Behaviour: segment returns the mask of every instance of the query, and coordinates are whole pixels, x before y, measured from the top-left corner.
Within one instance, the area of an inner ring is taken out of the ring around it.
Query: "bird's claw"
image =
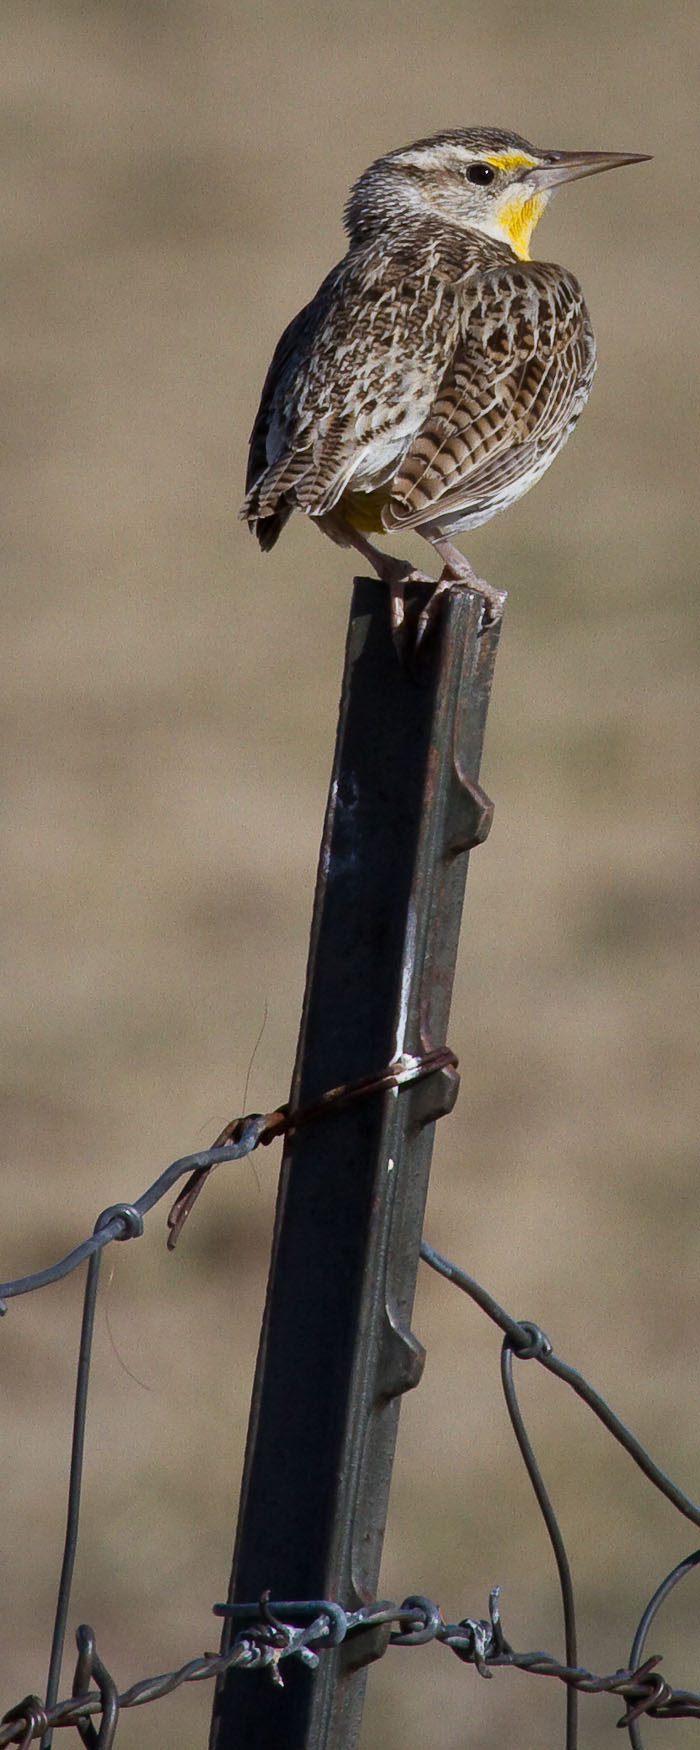
[[[497,623],[501,620],[508,592],[495,589],[484,580],[473,575],[463,577],[450,573],[442,575],[418,616],[414,641],[416,652],[420,648],[436,623],[444,597],[454,588],[465,588],[482,597],[484,605],[482,624],[484,628]]]
[[[410,586],[433,587],[433,579],[407,564],[403,566],[400,562],[385,571],[384,580],[389,588],[392,636],[400,655],[407,630],[406,591]]]

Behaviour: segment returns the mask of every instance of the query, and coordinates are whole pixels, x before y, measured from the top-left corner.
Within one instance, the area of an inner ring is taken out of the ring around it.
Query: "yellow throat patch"
[[[505,239],[518,257],[523,260],[530,260],[529,246],[532,233],[547,203],[547,196],[543,194],[535,194],[525,199],[515,198],[506,204],[498,214],[497,221]]]
[[[520,259],[530,260],[529,246],[533,231],[547,204],[548,194],[519,195],[515,193],[498,212],[496,222],[505,240]],[[487,156],[487,160],[494,168],[508,172],[521,168],[534,166],[536,160],[524,153],[506,152]]]

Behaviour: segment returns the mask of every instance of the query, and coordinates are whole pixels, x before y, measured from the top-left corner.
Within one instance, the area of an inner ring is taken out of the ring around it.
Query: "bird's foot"
[[[418,618],[415,637],[415,648],[419,649],[437,621],[444,598],[452,588],[462,586],[483,597],[484,605],[482,627],[494,624],[501,620],[508,592],[498,590],[479,577],[465,560],[464,567],[446,564],[440,577]]]
[[[379,579],[389,587],[390,600],[392,636],[401,656],[403,652],[403,646],[407,625],[406,602],[406,589],[414,585],[433,590],[435,586],[435,579],[413,567],[407,562],[382,556],[383,561]]]
[[[469,587],[482,597],[484,601],[484,615],[483,622],[484,626],[492,625],[498,623],[502,617],[507,597],[507,591],[495,588],[479,577],[469,582]]]

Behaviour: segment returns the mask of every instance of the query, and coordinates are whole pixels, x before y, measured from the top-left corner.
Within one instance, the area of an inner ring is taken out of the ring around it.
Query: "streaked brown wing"
[[[445,512],[468,507],[476,512],[498,490],[530,474],[543,454],[555,453],[587,399],[595,363],[594,340],[580,290],[572,276],[547,264],[533,264],[525,269],[491,270],[481,281],[477,298],[466,283],[462,336],[432,407],[402,461],[383,520],[387,529],[420,525]]]
[[[431,220],[415,224],[408,235],[377,242],[348,255],[332,271],[311,302],[282,337],[269,370],[252,434],[244,515],[253,523],[278,514],[280,500],[286,498],[315,517],[330,511],[358,474],[369,477],[370,490],[392,479],[398,460],[433,401],[458,333],[459,311],[454,285],[460,279],[474,250],[457,235],[458,250],[449,230],[436,259],[435,226]]]
[[[303,353],[313,329],[313,306],[308,304],[296,316],[284,331],[275,349],[263,386],[260,402],[250,437],[246,481],[246,494],[250,491],[269,465],[268,442],[271,424],[276,414],[281,388],[293,370],[296,359]]]
[[[360,447],[354,423],[362,404],[357,392],[370,343],[369,325],[362,326],[362,288],[353,285],[353,266],[345,261],[332,271],[310,304],[291,323],[278,344],[266,378],[250,441],[245,501],[241,514],[254,521],[276,516],[281,502],[292,492],[295,505],[318,515],[341,496],[346,475],[351,473]]]

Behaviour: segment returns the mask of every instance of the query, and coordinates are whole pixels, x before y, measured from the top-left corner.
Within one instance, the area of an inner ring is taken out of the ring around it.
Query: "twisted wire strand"
[[[349,1613],[332,1600],[280,1601],[214,1607],[216,1614],[246,1619],[227,1654],[204,1654],[171,1671],[141,1679],[119,1694],[104,1662],[97,1656],[95,1632],[86,1624],[77,1629],[78,1659],[72,1696],[48,1707],[35,1696],[27,1696],[0,1720],[0,1750],[10,1745],[27,1747],[50,1728],[82,1726],[82,1742],[96,1750],[110,1750],[121,1711],[160,1699],[186,1683],[212,1680],[235,1666],[244,1670],[269,1670],[272,1681],[283,1687],[282,1666],[287,1659],[298,1658],[312,1669],[318,1666],[320,1655],[359,1631],[385,1626],[390,1630],[386,1644],[410,1650],[434,1641],[453,1651],[461,1662],[474,1665],[481,1676],[490,1679],[497,1668],[513,1668],[534,1676],[553,1678],[581,1693],[617,1695],[627,1703],[626,1713],[618,1723],[634,1730],[642,1711],[655,1719],[700,1718],[700,1694],[671,1688],[655,1671],[656,1659],[601,1675],[557,1659],[544,1651],[517,1652],[506,1642],[500,1620],[498,1586],[490,1594],[488,1619],[463,1618],[457,1623],[446,1622],[437,1604],[421,1595],[411,1595],[400,1604],[383,1601]],[[667,1593],[700,1558],[699,1550],[669,1574],[643,1614],[647,1627]],[[84,1729],[99,1714],[100,1729],[91,1737]],[[99,1683],[97,1692],[82,1687],[92,1677]]]
[[[644,1713],[656,1719],[700,1718],[700,1694],[672,1688],[655,1668],[659,1659],[641,1660],[648,1631],[669,1592],[700,1563],[700,1549],[684,1559],[665,1577],[645,1609],[632,1645],[628,1667],[600,1677],[578,1664],[573,1590],[565,1544],[527,1433],[515,1389],[512,1360],[535,1360],[570,1387],[597,1417],[657,1490],[685,1517],[700,1528],[700,1508],[665,1473],[607,1403],[576,1369],[556,1356],[545,1333],[533,1322],[515,1320],[481,1284],[423,1240],[420,1257],[436,1272],[467,1295],[503,1332],[501,1371],[508,1412],[554,1550],[559,1577],[565,1625],[565,1662],[543,1652],[516,1653],[504,1638],[498,1607],[499,1587],[491,1590],[488,1621],[465,1617],[458,1625],[445,1623],[437,1605],[417,1594],[400,1604],[378,1604],[350,1614],[328,1599],[273,1605],[266,1599],[250,1606],[214,1606],[216,1615],[237,1614],[247,1619],[227,1654],[206,1654],[173,1671],[142,1679],[121,1695],[96,1651],[94,1631],[82,1624],[77,1633],[79,1656],[72,1696],[59,1703],[57,1697],[77,1538],[92,1334],[101,1252],[109,1242],[140,1236],[146,1216],[185,1174],[198,1180],[217,1165],[240,1160],[260,1144],[335,1104],[390,1086],[405,1086],[454,1057],[446,1050],[390,1066],[378,1076],[328,1091],[307,1113],[292,1115],[283,1108],[242,1118],[226,1128],[226,1144],[175,1160],[133,1204],[117,1204],[101,1212],[92,1234],[51,1267],[0,1285],[0,1311],[8,1299],[47,1287],[88,1261],[76,1389],[66,1531],[46,1702],[29,1695],[0,1720],[0,1745],[29,1746],[37,1737],[48,1750],[55,1727],[76,1726],[87,1750],[111,1750],[121,1709],[159,1699],[184,1683],[215,1678],[234,1665],[247,1669],[269,1668],[273,1681],[282,1685],[281,1665],[292,1656],[314,1667],[321,1653],[358,1629],[387,1626],[387,1645],[413,1647],[436,1639],[488,1678],[502,1665],[560,1680],[567,1688],[567,1750],[576,1750],[576,1701],[579,1693],[618,1693],[627,1703],[620,1725],[627,1729],[634,1750],[643,1750],[639,1722]],[[97,1692],[85,1689],[91,1678],[98,1684]]]

